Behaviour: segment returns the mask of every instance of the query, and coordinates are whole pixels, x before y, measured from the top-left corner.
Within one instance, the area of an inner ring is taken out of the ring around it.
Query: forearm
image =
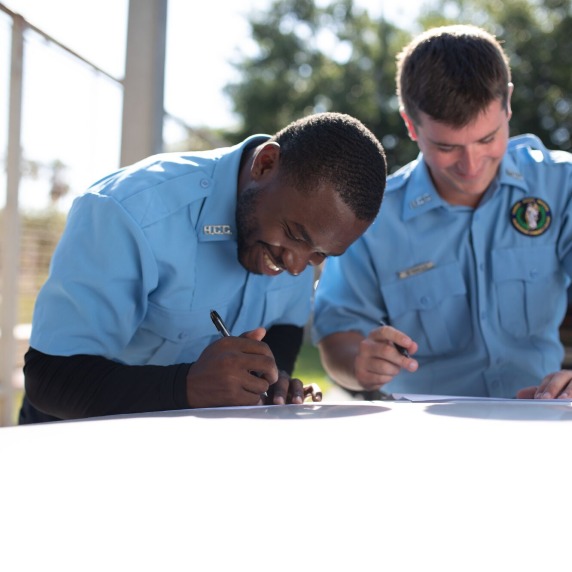
[[[338,332],[325,337],[319,342],[318,346],[320,353],[322,364],[328,375],[339,385],[347,389],[354,391],[363,391],[364,387],[359,383],[355,376],[355,360],[358,355],[360,342],[364,339],[362,335],[356,332]]]
[[[191,364],[180,364],[169,366],[133,366],[125,365],[97,356],[86,355],[64,356],[51,356],[30,348],[25,357],[24,371],[26,394],[32,405],[43,412],[61,419],[72,419],[117,414],[180,409],[188,407],[186,395],[186,376]]]

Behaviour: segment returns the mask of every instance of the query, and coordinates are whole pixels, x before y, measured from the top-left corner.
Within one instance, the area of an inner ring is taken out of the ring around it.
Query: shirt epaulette
[[[542,142],[538,136],[531,134],[525,134],[518,136],[512,137],[509,141],[507,149],[508,152],[514,152],[525,147],[528,152],[528,156],[535,162],[552,161],[551,153]]]
[[[419,155],[418,159],[400,168],[394,173],[388,176],[386,186],[386,192],[395,190],[400,188],[406,185],[413,170],[420,160],[421,155]]]

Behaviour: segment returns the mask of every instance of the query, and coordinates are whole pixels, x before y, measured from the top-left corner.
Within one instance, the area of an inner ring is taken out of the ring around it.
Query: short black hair
[[[280,168],[284,176],[288,178],[304,193],[308,193],[324,184],[331,184],[344,202],[358,219],[371,222],[379,211],[386,184],[387,168],[385,153],[381,143],[363,123],[350,115],[333,112],[312,114],[293,122],[272,137],[280,146]]]

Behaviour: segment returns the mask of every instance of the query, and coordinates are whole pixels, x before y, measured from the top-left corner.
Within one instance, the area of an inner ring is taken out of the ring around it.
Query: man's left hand
[[[528,387],[521,390],[517,393],[516,397],[520,399],[572,399],[572,370],[562,370],[548,375],[544,378],[539,386]]]
[[[317,384],[311,384],[307,386],[303,385],[302,381],[296,378],[291,378],[285,371],[280,371],[278,381],[270,386],[265,404],[270,405],[301,404],[305,401],[306,397],[310,397],[313,402],[319,402],[322,398],[322,393]]]

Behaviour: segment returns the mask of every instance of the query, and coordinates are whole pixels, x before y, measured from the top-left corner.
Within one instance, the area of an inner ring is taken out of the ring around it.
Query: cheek
[[[444,170],[456,164],[456,159],[455,154],[432,153],[434,154],[424,154],[425,160],[432,170]]]
[[[284,233],[282,228],[274,225],[267,224],[259,226],[258,231],[258,240],[264,243],[276,248],[280,248],[284,246],[286,241],[284,237]]]
[[[494,150],[491,155],[495,159],[499,162],[501,161],[506,151],[507,147],[507,142],[502,141],[504,142],[499,142],[499,144],[495,146]]]

